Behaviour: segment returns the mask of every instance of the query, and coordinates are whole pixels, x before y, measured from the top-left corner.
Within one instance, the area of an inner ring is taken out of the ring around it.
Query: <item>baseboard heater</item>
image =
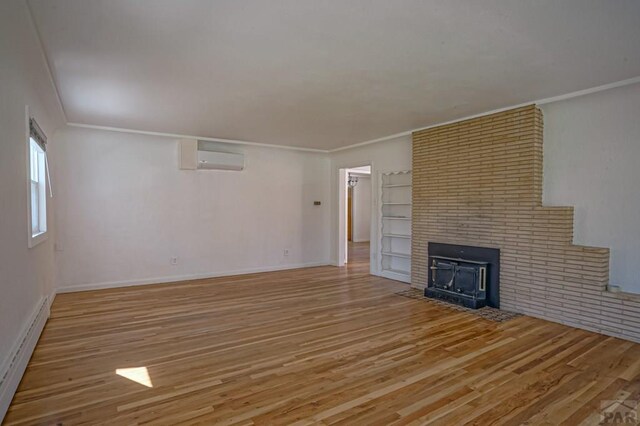
[[[7,411],[33,352],[46,322],[49,316],[49,297],[44,297],[32,315],[27,325],[23,330],[17,342],[12,349],[4,363],[0,372],[0,423],[1,423]]]

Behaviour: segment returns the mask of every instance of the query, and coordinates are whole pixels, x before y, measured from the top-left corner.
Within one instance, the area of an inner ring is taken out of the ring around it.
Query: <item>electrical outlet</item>
[[[178,257],[171,257],[170,260],[171,265],[177,265],[178,263]]]
[[[290,249],[284,249],[284,256],[289,256]]]

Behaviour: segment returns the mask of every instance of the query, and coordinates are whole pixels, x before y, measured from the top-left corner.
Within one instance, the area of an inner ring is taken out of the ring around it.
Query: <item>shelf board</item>
[[[383,185],[383,188],[393,188],[406,187],[410,187],[413,185],[411,184],[386,184],[388,185]]]
[[[397,220],[411,220],[411,218],[409,217],[390,216],[389,216],[382,216],[382,219]]]
[[[387,234],[383,234],[383,237],[403,238],[404,239],[411,239],[411,235],[396,234],[392,234],[388,233]]]
[[[405,258],[411,258],[411,255],[409,254],[400,253],[388,252],[382,252],[382,255],[394,257]]]

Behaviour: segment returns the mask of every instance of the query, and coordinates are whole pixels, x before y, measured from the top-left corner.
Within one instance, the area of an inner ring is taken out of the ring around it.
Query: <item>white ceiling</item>
[[[331,149],[500,108],[640,76],[640,0],[440,0],[56,0],[29,0],[69,122],[321,149]]]

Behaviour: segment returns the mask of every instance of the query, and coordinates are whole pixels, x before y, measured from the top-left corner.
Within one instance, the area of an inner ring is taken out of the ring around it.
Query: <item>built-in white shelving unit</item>
[[[410,283],[411,267],[411,198],[412,194],[411,171],[397,171],[399,172],[382,173],[381,178],[380,196],[381,216],[380,232],[381,238],[380,249],[381,275],[388,278]]]

